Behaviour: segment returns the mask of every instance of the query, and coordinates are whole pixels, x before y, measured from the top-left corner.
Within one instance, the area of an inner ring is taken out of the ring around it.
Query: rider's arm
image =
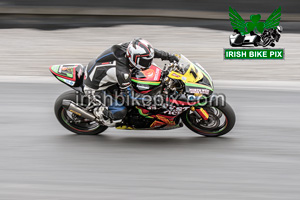
[[[154,58],[161,58],[161,60],[169,60],[170,62],[174,62],[174,61],[178,62],[179,61],[178,57],[177,57],[173,54],[171,54],[167,52],[161,50],[155,49],[154,50]]]

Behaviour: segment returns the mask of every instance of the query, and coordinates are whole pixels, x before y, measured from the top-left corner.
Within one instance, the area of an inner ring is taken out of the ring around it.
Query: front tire
[[[230,105],[229,105],[226,101],[224,106],[223,106],[219,104],[213,103],[212,106],[208,106],[202,107],[208,112],[209,116],[208,122],[197,118],[193,111],[189,110],[182,114],[181,118],[183,122],[189,129],[198,134],[207,137],[217,137],[225,134],[229,132],[234,126],[236,119],[235,114],[233,110]],[[205,123],[212,124],[209,126],[206,124],[206,126],[202,125]],[[221,120],[223,116],[224,120]]]
[[[85,121],[82,118],[83,122],[75,124],[73,117],[75,115],[65,109],[62,105],[62,103],[63,99],[70,100],[77,103],[83,103],[85,102],[76,102],[76,95],[80,95],[81,94],[76,94],[76,91],[71,90],[73,91],[69,91],[65,92],[58,97],[55,103],[54,110],[56,117],[62,126],[63,126],[67,129],[79,135],[97,135],[105,131],[108,127],[99,125],[97,122]],[[82,101],[82,98],[77,98],[78,101]]]

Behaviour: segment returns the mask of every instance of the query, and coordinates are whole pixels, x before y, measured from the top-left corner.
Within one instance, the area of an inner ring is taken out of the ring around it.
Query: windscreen
[[[180,55],[180,59],[178,64],[182,71],[182,74],[189,79],[189,82],[196,82],[202,79],[203,77],[203,75],[200,69],[189,60],[183,55]]]

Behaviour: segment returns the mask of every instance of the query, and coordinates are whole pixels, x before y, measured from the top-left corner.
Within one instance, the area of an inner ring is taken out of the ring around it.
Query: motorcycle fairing
[[[204,76],[201,80],[201,81],[196,82],[198,83],[202,83],[206,85],[210,86],[211,89],[213,89],[213,82],[211,77],[207,71],[198,63],[193,63],[198,67],[199,71],[200,69],[201,71]]]
[[[258,35],[246,35],[242,36],[244,35],[233,33],[235,34],[230,35],[230,45],[233,46],[240,46],[254,44],[258,37]]]
[[[240,35],[242,34],[237,34],[235,33],[231,35],[230,36],[230,44],[233,45],[242,45],[244,40],[245,36]]]
[[[198,83],[186,83],[185,87],[185,91],[190,94],[195,94],[193,95],[200,96],[204,95],[208,96],[212,94],[213,93],[213,89],[210,87],[206,85]]]
[[[195,83],[199,81],[203,78],[203,74],[202,73],[197,66],[190,62],[185,67],[185,73],[183,74],[177,73],[179,72],[171,71],[168,76],[173,79],[176,79],[181,80],[185,83]]]
[[[181,54],[179,63],[182,69],[184,74],[179,73],[174,71],[171,71],[168,76],[169,77],[173,79],[181,80],[185,85],[185,91],[189,94],[193,94],[197,96],[207,95],[207,96],[212,94],[213,90],[213,84],[211,78],[201,65],[197,63],[193,63],[187,59],[187,58],[182,55]]]
[[[158,114],[150,114],[152,113],[148,110],[142,107],[136,106],[136,108],[141,116],[142,116],[149,119],[153,119],[153,120],[149,127],[144,127],[147,129],[159,128],[168,127],[174,127],[178,124],[175,121],[175,117],[176,119],[177,115],[165,115],[160,113]]]
[[[152,66],[150,68],[146,70],[140,71],[136,74],[132,74],[132,80],[131,78],[132,85],[136,92],[138,92],[144,94],[148,93],[161,84],[160,77],[161,79],[161,69],[154,65],[150,65]]]
[[[162,70],[158,67],[152,64],[149,69],[147,69],[139,72],[141,73],[145,76],[144,77],[138,78],[141,82],[142,81],[159,82],[160,81],[161,73]]]
[[[60,81],[71,87],[82,87],[85,74],[84,71],[85,69],[83,68],[85,67],[80,64],[66,64],[62,65],[54,65],[50,67],[50,70],[53,75]]]
[[[247,35],[244,39],[243,45],[244,44],[253,44],[255,40],[257,37],[257,35]]]
[[[182,100],[178,99],[175,99],[169,98],[167,96],[166,101],[179,107],[192,106],[196,105],[196,103],[197,105],[199,100],[195,101],[190,101],[190,100],[186,98]]]
[[[138,83],[144,85],[156,85],[154,86],[160,85],[161,82],[146,81],[142,81],[138,79],[131,79],[132,82]]]

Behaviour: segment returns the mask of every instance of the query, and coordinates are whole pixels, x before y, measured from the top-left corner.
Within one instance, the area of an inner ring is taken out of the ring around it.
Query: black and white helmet
[[[280,34],[283,30],[282,26],[277,26],[276,29],[277,33]]]
[[[132,66],[142,70],[149,68],[151,66],[153,58],[154,58],[154,49],[151,44],[147,41],[141,38],[139,38],[132,41],[131,41],[127,48],[126,55],[129,60],[129,61]]]

